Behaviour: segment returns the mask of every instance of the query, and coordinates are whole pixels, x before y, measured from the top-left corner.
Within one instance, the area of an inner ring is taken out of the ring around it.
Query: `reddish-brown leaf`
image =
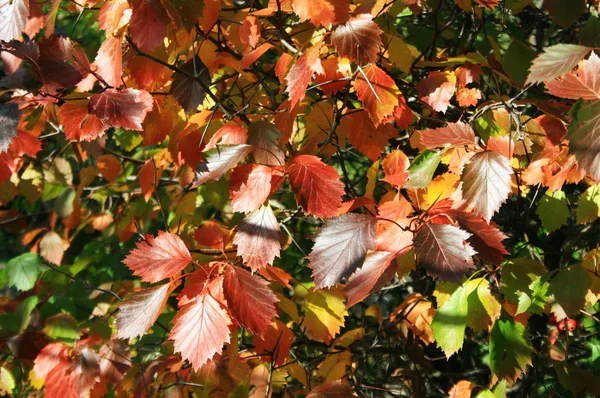
[[[133,294],[119,306],[119,312],[116,317],[117,319],[117,337],[125,339],[131,339],[144,335],[154,323],[160,314],[166,302],[170,292],[170,283],[165,284],[145,289]]]
[[[255,164],[239,166],[235,168],[231,175],[229,187],[233,210],[237,212],[243,212],[247,213],[258,209],[267,199],[271,191],[271,185],[272,171],[271,167]]]
[[[383,168],[385,175],[383,180],[397,187],[402,187],[408,180],[410,173],[408,169],[410,162],[407,156],[400,150],[395,150],[386,156],[383,162]]]
[[[302,100],[306,93],[306,89],[313,76],[316,74],[323,75],[325,74],[320,57],[320,51],[322,46],[322,42],[305,50],[303,53],[293,65],[286,77],[288,84],[286,90],[290,97],[291,104],[291,108],[294,108],[296,104]]]
[[[265,335],[273,317],[277,315],[275,304],[278,300],[269,287],[267,282],[261,278],[252,274],[245,269],[228,264],[226,268],[223,285],[224,295],[227,301],[229,309],[234,318],[243,326],[249,329],[255,334],[259,336]]]
[[[159,0],[131,0],[132,10],[131,18],[129,24],[129,30],[134,42],[141,51],[150,52],[162,44],[167,34],[167,26],[169,23],[169,18],[165,9]]]
[[[576,99],[595,100],[600,98],[600,59],[593,50],[588,59],[580,62],[577,70],[569,73],[563,77],[546,82],[546,87],[551,94],[559,97],[571,99]]]
[[[327,220],[325,224],[316,235],[315,243],[309,256],[310,266],[313,270],[312,274],[316,288],[320,289],[332,286],[353,274],[355,270],[362,265],[369,250],[375,250],[376,229],[377,221],[373,216],[350,213]]]
[[[372,19],[374,18],[369,14],[361,14],[350,19],[343,25],[338,26],[332,35],[331,42],[337,48],[339,56],[348,58],[354,61],[360,65],[376,62],[378,53],[383,44],[381,38],[382,31],[376,23]]]
[[[144,163],[139,172],[138,178],[144,199],[147,203],[149,201],[155,189],[158,179],[159,175],[158,171],[155,166],[154,162],[150,160]]]
[[[396,271],[396,263],[391,263],[395,256],[394,253],[379,251],[372,251],[366,257],[364,263],[349,279],[347,284],[344,289],[344,293],[348,299],[345,308],[349,308],[360,302],[378,290],[391,281]]]
[[[406,129],[412,122],[414,118],[412,111],[408,106],[404,97],[401,93],[398,98],[398,106],[395,107],[394,112],[394,118],[399,129]]]
[[[237,254],[242,257],[244,263],[254,271],[259,269],[268,265],[272,265],[275,258],[279,256],[281,247],[280,243],[281,237],[280,227],[272,210],[269,206],[264,206],[248,215],[238,226],[238,230],[233,241],[237,248]]]
[[[463,88],[472,83],[478,83],[483,72],[481,66],[467,62],[462,66],[458,67],[455,71],[456,79],[458,86]]]
[[[205,66],[200,57],[196,56],[195,58],[188,61],[180,67],[181,72],[175,72],[173,75],[173,81],[171,87],[171,91],[178,103],[182,106],[186,113],[191,113],[197,109],[203,102],[207,94],[206,88],[210,87],[211,83],[211,79],[208,68]]]
[[[140,276],[143,281],[153,283],[174,276],[185,268],[192,260],[190,253],[182,240],[176,235],[169,232],[160,231],[156,238],[150,235],[146,235],[145,240],[137,243],[136,246],[122,262],[134,271],[134,275]]]
[[[142,130],[142,125],[147,113],[153,108],[153,100],[151,95],[147,91],[128,88],[121,91],[114,89],[108,89],[101,93],[96,94],[90,98],[89,109],[91,113],[114,127],[120,127],[133,130]]]
[[[117,87],[121,86],[122,62],[123,64],[122,55],[121,38],[109,35],[102,44],[93,63],[97,66],[96,73],[106,81],[110,86]]]
[[[271,166],[283,166],[285,163],[285,153],[281,145],[280,146],[281,133],[276,126],[272,123],[260,120],[261,121],[252,122],[248,127],[248,144],[252,145],[256,148],[253,151],[253,156],[256,162]]]
[[[112,339],[100,348],[98,353],[100,361],[100,375],[108,381],[112,383],[118,383],[122,381],[126,372],[131,366],[131,359],[127,344],[120,340],[116,339]]]
[[[91,141],[103,136],[106,130],[109,126],[96,116],[89,113],[88,103],[79,101],[70,101],[61,106],[58,113],[62,124],[64,128],[66,138],[71,140],[84,141]]]
[[[51,343],[45,346],[37,356],[34,362],[34,366],[33,370],[37,378],[45,379],[52,370],[62,364],[68,364],[68,355],[69,347],[62,343],[56,342],[55,343]]]
[[[109,155],[103,155],[97,158],[97,165],[98,169],[104,178],[110,182],[114,182],[118,177],[121,171],[121,166],[119,160],[113,155],[107,154]]]
[[[275,73],[281,83],[284,84],[285,78],[287,74],[289,69],[289,65],[293,58],[290,54],[286,53],[283,53],[278,60],[275,69]]]
[[[349,2],[346,0],[293,0],[293,9],[302,22],[310,20],[313,25],[317,27],[322,26],[328,29],[332,26],[348,19],[349,7]]]
[[[430,73],[426,79],[420,81],[416,87],[419,93],[420,99],[431,107],[434,111],[445,113],[450,103],[451,98],[453,97],[456,85],[456,78],[453,72],[439,72],[435,71]]]
[[[324,164],[318,157],[310,155],[301,155],[293,158],[287,169],[288,177],[298,205],[303,207],[304,212],[321,218],[331,217],[337,215],[337,209],[341,206],[344,193],[344,185],[340,180],[340,176],[335,169],[331,166]]]
[[[231,169],[243,158],[251,152],[254,148],[253,146],[244,144],[234,145],[220,146],[217,148],[212,150],[206,158],[205,162],[199,163],[196,168],[196,176],[192,187],[194,188],[208,181],[221,179],[220,178]]]
[[[279,366],[285,363],[289,353],[294,337],[294,332],[279,320],[276,320],[268,326],[264,336],[254,336],[253,341],[257,354],[263,354],[263,361],[273,361],[275,365]]]
[[[354,87],[358,97],[369,114],[375,126],[388,120],[393,115],[395,108],[400,104],[398,99],[400,92],[393,79],[384,71],[375,65],[372,65],[362,69],[363,72],[358,74],[357,78],[354,81]]]
[[[414,243],[418,264],[424,266],[432,277],[457,283],[462,283],[462,276],[474,267],[472,257],[476,253],[473,249],[466,241],[472,235],[455,226],[444,224],[439,224],[425,223],[420,228],[415,237]]]
[[[487,223],[484,219],[473,213],[453,210],[449,214],[459,223],[460,227],[473,235],[467,240],[472,246],[482,260],[494,264],[500,264],[503,260],[503,256],[509,253],[501,242],[508,237],[502,233],[494,222]]]
[[[258,44],[261,34],[261,26],[257,18],[249,14],[244,20],[239,30],[239,35],[240,41],[244,44],[253,48]]]
[[[38,61],[44,84],[55,84],[67,88],[71,88],[87,77],[90,72],[90,63],[83,49],[79,46],[75,44],[68,38],[54,36],[51,38],[40,41],[40,55]]]
[[[426,148],[430,149],[439,147],[443,147],[448,144],[455,147],[472,146],[476,145],[475,134],[472,128],[468,123],[460,122],[450,123],[447,126],[434,129],[423,130],[419,132],[421,142]]]
[[[231,320],[221,303],[214,298],[208,291],[204,291],[192,301],[184,306],[177,314],[173,320],[173,326],[169,339],[174,341],[174,350],[181,353],[183,359],[189,360],[195,372],[222,350],[223,344],[229,343],[230,339],[229,327]]]

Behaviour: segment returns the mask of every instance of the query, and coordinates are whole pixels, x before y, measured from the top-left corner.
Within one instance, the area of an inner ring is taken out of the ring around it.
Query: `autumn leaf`
[[[468,123],[460,122],[455,123],[449,123],[447,126],[434,129],[423,130],[419,131],[421,143],[428,149],[440,148],[446,145],[457,147],[469,146],[472,147],[476,145],[475,133],[472,128]]]
[[[191,113],[198,108],[199,105],[202,105],[207,94],[206,88],[210,87],[211,83],[211,78],[208,69],[199,57],[197,56],[182,65],[179,70],[173,74],[173,81],[171,87],[171,92],[177,101],[183,108],[186,113]]]
[[[245,44],[253,48],[257,46],[261,35],[261,26],[257,18],[253,16],[249,15],[244,20],[240,28],[239,33],[240,41]]]
[[[101,376],[112,383],[118,383],[122,381],[128,369],[132,366],[131,357],[127,346],[123,341],[116,339],[111,339],[101,347],[98,353],[100,372]]]
[[[569,73],[562,77],[546,82],[546,86],[550,94],[563,98],[573,99],[596,100],[600,98],[600,59],[593,50],[588,59],[580,62],[577,70]]]
[[[234,238],[233,242],[237,247],[237,254],[243,259],[244,263],[254,271],[273,264],[274,259],[280,255],[281,243],[280,245],[281,234],[279,224],[270,206],[264,206],[250,214],[239,224],[237,233]]]
[[[360,302],[379,289],[391,281],[396,271],[396,265],[391,263],[395,256],[395,253],[374,251],[367,254],[364,263],[349,279],[344,289],[344,293],[348,299],[345,308],[349,308]]]
[[[529,74],[527,78],[526,84],[537,83],[544,81],[549,81],[559,77],[563,76],[572,70],[579,62],[586,55],[590,52],[589,48],[577,45],[569,44],[558,44],[546,48],[542,54],[535,58],[529,70]]]
[[[229,187],[233,210],[237,212],[251,212],[259,208],[267,199],[271,191],[271,182],[273,175],[273,171],[271,167],[255,164],[249,165],[242,165],[235,168],[231,175]]]
[[[414,242],[417,258],[417,263],[425,267],[434,278],[460,283],[462,276],[474,267],[472,259],[472,256],[476,254],[472,247],[465,241],[472,235],[457,227],[450,225],[424,223],[416,234]]]
[[[388,144],[389,140],[397,136],[397,132],[391,124],[380,124],[376,128],[366,112],[362,111],[360,112],[355,112],[344,117],[342,121],[342,127],[347,131],[346,135],[351,145],[370,159],[374,161],[379,158],[383,148]]]
[[[128,88],[124,90],[120,91],[113,89],[108,89],[101,93],[93,95],[90,99],[89,104],[90,113],[114,127],[121,127],[134,130],[142,130],[142,124],[148,112],[152,110],[153,104],[152,96],[147,91]]]
[[[414,292],[409,295],[398,307],[394,309],[390,315],[390,321],[394,322],[398,316],[404,318],[401,322],[426,344],[433,344],[433,331],[431,328],[431,324],[436,313],[433,303],[425,298],[420,293]]]
[[[317,27],[322,26],[328,29],[332,26],[348,19],[349,8],[349,4],[347,0],[293,0],[293,11],[297,14],[301,21],[305,21],[310,20],[313,25]]]
[[[146,235],[145,240],[137,243],[135,247],[122,262],[134,271],[134,275],[140,276],[143,281],[153,283],[174,276],[184,269],[192,260],[190,253],[182,240],[178,236],[168,232],[159,231],[158,236],[154,237],[150,235]]]
[[[383,180],[397,187],[402,187],[408,180],[410,173],[408,170],[410,162],[407,156],[400,150],[395,150],[386,156],[383,162],[383,169],[386,177]]]
[[[451,98],[453,97],[456,85],[456,76],[451,72],[431,72],[427,78],[419,82],[416,88],[418,89],[420,99],[427,104],[435,111],[445,113],[450,103]]]
[[[18,38],[25,29],[29,12],[29,0],[5,0],[0,3],[0,40],[5,41],[9,41],[13,39]]]
[[[69,88],[74,86],[87,77],[91,70],[89,61],[82,47],[75,44],[68,38],[54,36],[51,38],[45,39],[40,43],[38,64],[41,71],[44,84],[56,84],[65,88]]]
[[[226,268],[223,285],[224,295],[227,301],[229,309],[233,316],[243,326],[248,328],[255,334],[261,336],[265,335],[273,317],[277,315],[275,304],[278,300],[268,286],[267,282],[245,270],[228,264]]]
[[[464,167],[461,176],[461,183],[457,191],[456,197],[462,199],[466,205],[489,222],[494,214],[508,197],[511,191],[511,176],[513,172],[512,168],[507,158],[493,151],[482,151],[470,158],[468,162]]]
[[[341,380],[337,380],[335,381],[331,381],[320,385],[312,389],[305,398],[321,398],[323,397],[348,398],[355,397],[349,385],[345,381]]]
[[[349,277],[355,270],[361,266],[369,250],[375,250],[375,241],[376,219],[371,216],[351,213],[339,216],[326,221],[325,225],[318,233],[312,250],[308,257],[310,261],[310,266],[313,270],[312,275],[315,281],[315,286],[319,289],[332,286],[338,283],[341,279]]]
[[[13,138],[17,133],[17,128],[20,117],[20,113],[17,104],[11,103],[0,104],[0,153],[6,152],[10,145]]]
[[[309,338],[314,340],[323,342],[327,344],[334,338],[344,324],[344,319],[347,314],[346,307],[344,303],[344,295],[338,290],[334,288],[328,288],[315,291],[311,290],[305,296],[303,308],[305,316],[303,325]]]
[[[357,76],[353,83],[358,97],[369,114],[375,126],[387,121],[394,112],[399,103],[398,97],[400,93],[393,79],[384,71],[374,65],[361,69],[362,73]]]
[[[50,231],[44,235],[44,237],[39,241],[40,254],[44,259],[54,264],[61,265],[65,250],[63,240],[55,231]]]
[[[61,107],[58,113],[65,132],[66,139],[81,141],[91,141],[103,136],[109,126],[102,120],[95,115],[89,113],[88,103],[82,102],[77,102],[73,101],[65,104]]]
[[[361,14],[350,19],[343,25],[338,26],[334,32],[331,39],[333,45],[337,48],[339,56],[348,58],[354,61],[361,66],[370,63],[375,63],[378,51],[382,46],[381,34],[383,32],[372,19],[374,18],[369,14]]]
[[[285,162],[285,153],[279,142],[281,137],[281,133],[274,124],[263,121],[258,121],[251,123],[248,127],[248,144],[255,147],[253,154],[255,162],[271,166],[284,166]]]
[[[322,44],[320,43],[305,50],[293,65],[288,73],[286,77],[287,85],[286,91],[289,95],[291,103],[291,108],[295,107],[297,103],[303,99],[306,93],[306,89],[309,83],[315,74],[324,75],[325,73],[321,62],[320,55]],[[318,2],[327,0],[315,0]],[[336,1],[345,1],[343,0],[333,0]]]
[[[510,254],[503,245],[502,241],[508,237],[501,232],[493,221],[487,222],[484,219],[473,213],[452,210],[450,214],[459,224],[462,229],[472,234],[468,241],[481,259],[492,264],[498,264],[502,263],[504,255]]]
[[[579,166],[585,170],[593,176],[596,181],[600,180],[600,151],[597,150],[597,143],[600,138],[600,100],[594,101],[582,101],[577,103],[572,110],[573,119],[569,125],[567,138],[569,141],[569,150],[576,158]]]
[[[146,52],[150,52],[163,43],[163,41],[167,34],[167,26],[170,21],[167,12],[159,0],[133,0],[129,3],[132,5],[132,12],[129,24],[129,30],[135,43],[139,49]]]
[[[192,186],[194,188],[208,181],[219,179],[254,149],[251,145],[240,144],[238,145],[228,145],[220,146],[208,153],[205,162],[198,164],[196,168],[196,174],[194,182]]]
[[[408,228],[411,222],[408,216],[413,212],[413,208],[409,202],[400,195],[397,200],[391,200],[379,206],[378,211],[377,229],[376,236],[377,250],[398,253],[404,253],[408,251],[412,245],[413,241],[413,234]]]
[[[331,217],[337,214],[337,209],[341,206],[344,193],[344,188],[343,184],[340,180],[340,176],[334,168],[323,163],[318,157],[310,155],[301,155],[292,159],[287,168],[288,178],[296,199],[297,204],[303,207],[304,212],[319,217]]]
[[[268,326],[264,336],[254,336],[253,341],[256,352],[263,355],[263,361],[272,361],[279,366],[284,364],[288,355],[293,342],[294,335],[291,329],[282,322],[278,320],[276,320]]]
[[[142,336],[147,332],[157,319],[166,303],[170,291],[171,285],[169,283],[145,289],[133,294],[125,301],[120,305],[117,317],[117,337],[125,339],[131,339]]]
[[[108,36],[102,44],[94,61],[94,63],[97,67],[96,72],[109,85],[115,87],[121,86],[122,62],[122,41],[120,37]]]

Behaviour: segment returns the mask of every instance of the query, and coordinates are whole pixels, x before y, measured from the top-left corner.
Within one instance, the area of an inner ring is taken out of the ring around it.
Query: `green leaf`
[[[499,317],[501,309],[501,305],[491,292],[489,282],[483,278],[477,278],[469,281],[464,284],[467,296],[468,306],[467,325],[475,331],[484,331],[494,321]]]
[[[7,273],[9,281],[9,286],[13,286],[22,291],[27,291],[33,288],[38,277],[41,272],[41,263],[37,253],[25,253],[9,261],[7,265]]]
[[[591,14],[590,17],[580,32],[580,40],[582,44],[588,47],[600,47],[600,22],[597,16]]]
[[[500,319],[495,323],[490,335],[490,341],[489,345],[490,355],[490,367],[495,374],[500,378],[504,378],[511,382],[516,380],[531,362],[531,358],[533,351],[529,334],[526,330],[524,326],[516,322],[512,319]]]
[[[546,302],[545,297],[548,287],[547,283],[548,275],[543,264],[535,260],[523,258],[517,258],[511,260],[504,264],[502,271],[501,282],[501,291],[507,300],[518,305],[518,313],[526,312],[538,314],[543,312]],[[537,281],[542,281],[542,275],[544,283],[538,286]]]
[[[58,214],[62,218],[66,218],[73,212],[74,208],[74,203],[76,196],[75,191],[70,187],[68,187],[57,197],[54,203],[54,209]]]
[[[563,309],[567,316],[573,316],[578,314],[581,309],[585,306],[585,300],[590,284],[590,280],[588,276],[588,272],[580,265],[577,265],[561,269],[550,282],[548,292],[554,295],[556,301]]]
[[[536,212],[541,220],[542,224],[548,233],[552,232],[556,230],[567,223],[569,215],[569,208],[567,202],[566,196],[562,190],[558,190],[554,192],[547,190],[545,195],[540,200],[540,202]]]
[[[459,286],[446,302],[442,306],[438,308],[431,324],[434,333],[433,334],[438,346],[442,349],[446,356],[448,358],[461,349],[463,344],[465,331],[467,325],[468,307],[468,294],[464,286]]]
[[[4,392],[8,393],[8,396],[12,396],[12,393],[16,386],[16,380],[14,376],[10,370],[6,367],[2,366],[0,369],[0,392]]]
[[[563,387],[575,393],[584,393],[588,396],[596,396],[600,395],[600,376],[596,375],[590,371],[581,368],[575,365],[566,363],[564,362],[552,361],[555,370],[559,381]]]
[[[78,340],[82,334],[80,329],[77,324],[76,320],[67,314],[60,313],[46,320],[44,330],[47,336],[54,340],[66,342]]]
[[[596,184],[589,187],[580,197],[578,202],[578,206],[576,212],[577,224],[592,222],[600,217],[600,186]]]
[[[15,312],[16,320],[15,326],[17,327],[16,330],[17,334],[20,334],[26,330],[31,320],[31,314],[39,302],[39,298],[36,296],[30,296],[22,301],[17,308]]]
[[[563,0],[544,0],[544,9],[549,13],[552,18],[557,24],[566,29],[575,23],[579,17],[586,9],[586,0],[571,0],[567,1]]]
[[[432,179],[434,173],[439,165],[441,158],[441,151],[425,150],[417,156],[409,168],[410,174],[408,182],[405,184],[404,188],[423,188],[428,186]]]
[[[506,398],[506,391],[508,383],[504,380],[501,380],[496,386],[493,391],[494,397],[497,398]]]
[[[505,72],[513,81],[521,86],[525,83],[528,75],[530,66],[537,55],[536,51],[529,46],[515,39],[510,45],[506,51],[503,58],[503,67]]]

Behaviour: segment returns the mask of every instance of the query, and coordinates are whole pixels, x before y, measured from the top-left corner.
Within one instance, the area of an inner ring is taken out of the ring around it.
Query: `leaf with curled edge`
[[[365,68],[361,69],[362,73],[359,73],[353,83],[358,97],[367,111],[373,122],[376,127],[389,119],[393,116],[395,109],[399,104],[399,98],[400,92],[395,82],[386,72],[375,65],[372,65]]]
[[[332,286],[339,282],[342,278],[347,278],[362,265],[369,250],[376,250],[376,233],[377,219],[372,216],[352,213],[348,213],[328,220],[315,237],[315,243],[309,256],[310,266],[313,270],[312,276],[315,281],[315,286],[319,289]]]
[[[274,259],[280,255],[281,243],[280,245],[281,234],[279,224],[270,206],[264,206],[250,214],[238,225],[238,229],[233,241],[237,248],[237,254],[242,257],[244,263],[254,271],[273,264]]]
[[[161,285],[145,289],[133,294],[119,306],[119,311],[116,316],[117,322],[117,338],[132,339],[144,335],[154,323],[160,314],[166,302],[171,290],[171,283]]]
[[[590,52],[590,48],[582,46],[570,44],[557,44],[544,49],[544,52],[534,59],[529,71],[526,84],[537,83],[544,81],[549,81],[566,74],[572,70],[580,61],[586,55]]]
[[[287,169],[288,178],[297,203],[303,208],[304,212],[315,216],[324,218],[335,216],[339,207],[342,205],[342,197],[344,194],[344,185],[340,180],[340,176],[337,171],[333,167],[322,162],[320,158],[312,155],[301,155],[292,159]]]
[[[241,325],[249,329],[255,334],[259,336],[264,336],[272,320],[277,314],[275,303],[279,301],[268,285],[266,281],[242,268],[227,264],[223,284],[224,295],[227,301],[230,312]]]
[[[191,254],[180,237],[169,232],[159,231],[158,236],[154,237],[150,235],[146,235],[145,240],[137,243],[135,249],[131,251],[123,261],[130,269],[134,271],[134,275],[140,276],[143,281],[153,283],[174,276],[185,268],[192,260]]]
[[[550,94],[563,98],[574,99],[595,100],[600,99],[600,59],[593,50],[588,59],[581,61],[577,70],[571,72],[560,78],[546,82],[546,86]]]
[[[424,223],[417,233],[414,240],[414,244],[416,251],[417,263],[425,267],[432,277],[454,282],[461,283],[461,277],[474,267],[472,256],[476,254],[472,247],[466,242],[472,235],[454,225],[440,224]]]
[[[208,181],[221,179],[220,178],[231,169],[241,160],[251,152],[254,148],[253,146],[245,144],[236,145],[217,146],[217,148],[210,151],[204,162],[198,164],[196,168],[196,176],[192,188],[194,188]]]
[[[493,215],[507,199],[511,191],[511,178],[513,171],[509,161],[506,157],[494,151],[487,150],[477,153],[471,157],[468,162],[464,167],[461,176],[461,183],[456,192],[456,198],[461,198],[467,206],[483,217],[488,223]],[[456,208],[462,204],[459,200],[455,200]]]
[[[190,362],[194,371],[198,371],[201,367],[222,350],[223,345],[230,342],[230,334],[229,327],[231,320],[223,305],[209,293],[208,288],[192,301],[185,305],[177,314],[173,320],[173,326],[169,339],[174,341],[174,351],[181,353],[182,358]]]
[[[397,265],[391,261],[395,258],[395,253],[379,251],[374,251],[367,254],[364,263],[360,269],[353,273],[344,289],[344,293],[348,299],[345,308],[349,308],[362,301],[370,295],[380,289],[392,279],[396,271]]]
[[[331,40],[333,45],[337,48],[339,56],[348,58],[360,65],[377,62],[377,54],[379,50],[383,45],[381,38],[383,32],[373,20],[373,16],[369,14],[360,14],[350,19],[344,24],[337,27],[333,33]]]
[[[90,113],[116,128],[121,127],[127,129],[141,131],[143,122],[148,112],[152,110],[153,106],[153,98],[149,93],[143,90],[129,88],[124,90],[108,89],[91,97],[88,105]]]
[[[470,146],[472,147],[476,145],[475,133],[471,126],[467,123],[462,122],[450,123],[444,127],[419,131],[422,144],[428,149],[441,148],[446,145],[450,145],[456,147]]]

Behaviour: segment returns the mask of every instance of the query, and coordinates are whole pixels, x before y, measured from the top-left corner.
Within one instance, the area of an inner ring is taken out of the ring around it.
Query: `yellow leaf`
[[[335,288],[317,290],[315,291],[311,289],[305,297],[303,308],[305,316],[304,325],[307,336],[312,339],[320,342],[329,343],[339,331],[344,324],[344,318],[347,314],[346,308],[344,303],[345,297],[340,291]]]
[[[317,371],[316,379],[325,382],[340,380],[346,375],[346,367],[351,366],[352,360],[350,351],[345,351],[337,354],[327,356]]]
[[[411,52],[407,44],[400,38],[394,35],[388,35],[388,39],[387,42],[389,42],[388,51],[388,58],[390,62],[403,72],[409,73],[414,60]]]
[[[295,302],[286,297],[280,293],[275,293],[278,299],[277,306],[291,318],[294,322],[299,323],[298,309]]]
[[[412,202],[422,210],[426,210],[432,207],[436,203],[449,198],[456,189],[460,179],[458,175],[446,173],[437,177],[429,184],[427,188],[409,190],[409,196]]]
[[[378,323],[381,325],[383,321],[381,307],[377,304],[373,304],[367,308],[366,313],[365,311],[365,316],[370,316],[376,319],[377,319]]]
[[[340,346],[346,348],[358,340],[364,337],[365,332],[364,328],[356,328],[345,333],[336,340],[334,346]]]

